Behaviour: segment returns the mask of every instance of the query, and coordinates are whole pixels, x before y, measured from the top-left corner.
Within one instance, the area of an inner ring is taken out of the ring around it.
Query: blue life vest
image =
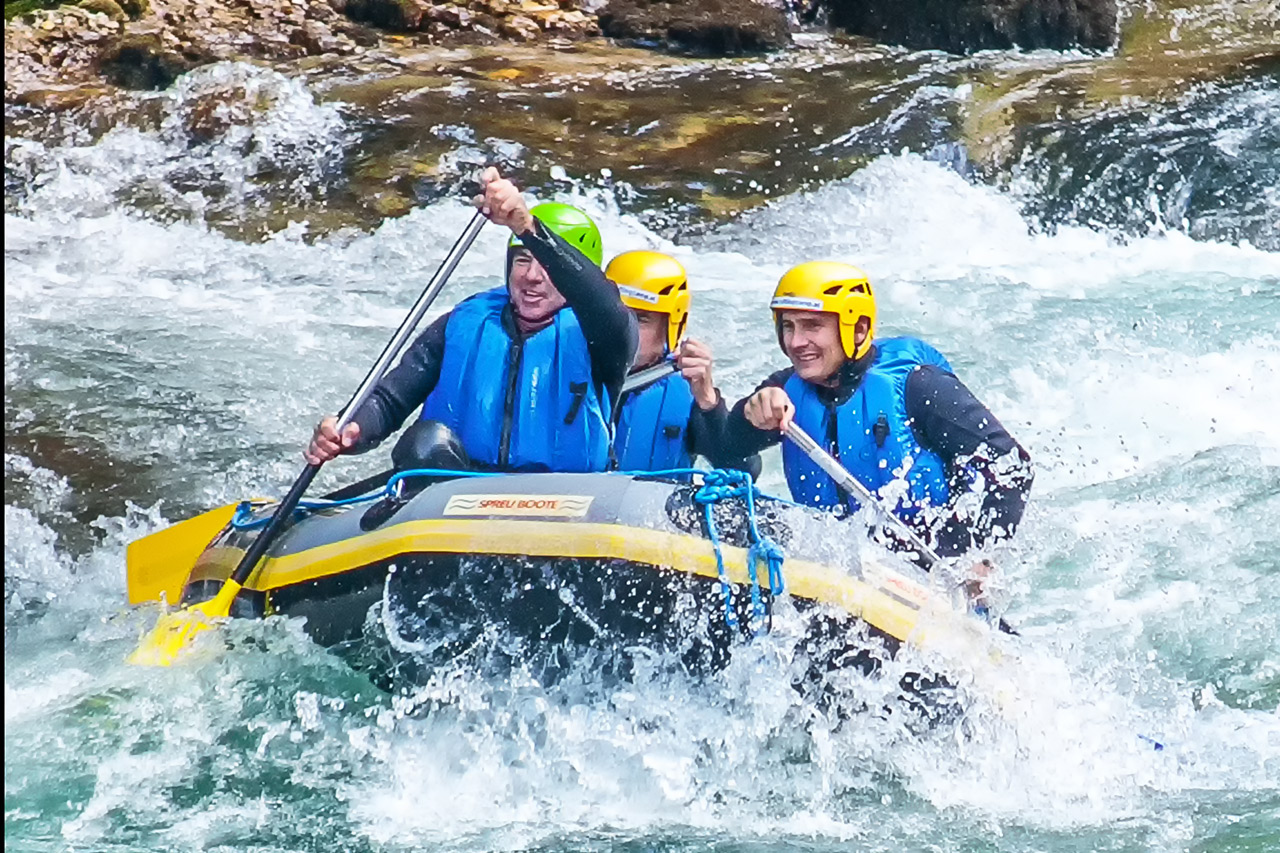
[[[687,447],[687,432],[694,399],[688,382],[678,373],[673,373],[626,396],[622,402],[617,416],[614,450],[618,468],[623,471],[656,471],[690,467],[692,463]]]
[[[905,393],[908,375],[919,365],[935,365],[950,372],[950,364],[937,350],[918,339],[902,337],[878,341],[876,358],[849,399],[836,409],[836,454],[845,468],[870,491],[878,494],[899,518],[910,519],[923,507],[945,505],[949,495],[946,463],[937,454],[920,446],[907,419]],[[860,503],[851,496],[844,502],[833,480],[791,442],[783,442],[784,471],[795,502],[827,509],[843,505],[857,511]],[[794,421],[828,451],[830,410],[818,397],[816,387],[793,374],[783,386],[796,408]],[[897,489],[883,489],[896,481],[900,484]]]
[[[611,443],[608,396],[595,381],[586,340],[572,309],[562,309],[548,326],[521,341],[514,340],[503,325],[502,314],[510,299],[504,286],[469,297],[454,308],[446,325],[444,354],[439,380],[423,406],[421,420],[436,420],[454,429],[471,459],[506,470],[569,472],[606,471]]]

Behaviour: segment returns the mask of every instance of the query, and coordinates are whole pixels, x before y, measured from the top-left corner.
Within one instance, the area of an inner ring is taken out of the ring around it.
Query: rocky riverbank
[[[348,55],[398,39],[431,44],[530,42],[580,39],[601,34],[645,46],[719,56],[766,51],[789,46],[795,26],[821,18],[849,33],[893,44],[958,52],[1005,47],[1107,48],[1115,41],[1116,0],[959,0],[946,4],[892,0],[433,0],[85,0],[48,9],[46,0],[18,0],[6,4],[5,51],[5,101],[57,100],[49,91],[97,83],[137,89],[165,89],[180,73],[202,64],[231,59],[289,60],[322,55]]]
[[[1110,186],[1108,164],[1142,142],[1144,117],[1178,106],[1208,86],[1257,86],[1277,68],[1276,7],[1265,0],[1169,0],[1128,8],[1116,48],[1105,53],[987,52],[969,56],[915,51],[839,35],[777,30],[791,47],[724,60],[668,50],[698,22],[675,4],[613,5],[591,12],[573,0],[488,0],[447,6],[414,0],[419,17],[392,19],[373,14],[371,0],[169,0],[112,10],[119,0],[88,0],[102,8],[66,7],[27,14],[6,24],[6,208],[49,168],[49,149],[95,142],[120,129],[151,135],[176,151],[205,150],[211,164],[204,174],[167,175],[164,159],[118,184],[117,202],[162,218],[194,217],[243,238],[260,239],[302,221],[313,235],[349,227],[370,228],[457,189],[476,164],[498,161],[520,170],[523,185],[546,190],[599,186],[620,204],[667,219],[651,225],[676,230],[723,219],[787,194],[848,176],[884,152],[912,151],[949,163],[966,174],[1010,186],[1032,174],[1036,185],[1062,186],[1070,205],[1036,202],[1051,222],[1082,215],[1081,197],[1124,214],[1088,217],[1140,230],[1151,214],[1150,194],[1169,197],[1168,222],[1201,216],[1214,233],[1271,244],[1265,212],[1238,229],[1223,231],[1213,211],[1244,208],[1221,194],[1201,213],[1183,203],[1185,184],[1153,178],[1152,188]],[[1200,182],[1213,188],[1234,171],[1223,146],[1212,146],[1183,171],[1215,167]],[[740,32],[721,36],[725,51],[762,47]],[[626,41],[599,37],[625,19],[635,26]],[[522,17],[535,22],[527,40],[502,24]],[[669,16],[651,27],[620,8]],[[297,110],[324,112],[317,125],[298,124]],[[1113,134],[1076,132],[1106,121]],[[222,174],[226,159],[236,165],[234,181]],[[165,182],[184,188],[181,193],[154,191]],[[184,193],[193,188],[203,199],[193,207]],[[1142,168],[1154,175],[1168,164],[1154,162]]]
[[[431,3],[424,0],[127,0],[128,10],[113,0],[86,0],[80,5],[37,10],[5,23],[5,102],[55,104],[76,97],[66,93],[84,86],[93,95],[96,84],[132,89],[165,89],[178,75],[200,65],[229,60],[299,61],[309,56],[346,56],[411,37],[421,43],[579,38],[598,33],[595,17],[579,10],[577,0],[554,2],[491,0],[457,3]]]

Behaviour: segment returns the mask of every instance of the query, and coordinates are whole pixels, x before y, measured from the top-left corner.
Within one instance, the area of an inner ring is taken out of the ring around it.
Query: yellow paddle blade
[[[147,635],[127,660],[132,665],[166,667],[172,665],[191,644],[198,635],[216,627],[217,623],[229,617],[231,605],[242,587],[229,578],[215,598],[161,616],[152,632]]]
[[[163,599],[170,603],[177,603],[196,560],[218,533],[229,523],[239,504],[230,504],[202,514],[130,543],[126,552],[127,582],[129,603],[134,605]]]

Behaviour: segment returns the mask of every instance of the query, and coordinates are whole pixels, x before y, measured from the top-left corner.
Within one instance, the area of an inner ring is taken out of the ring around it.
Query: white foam
[[[765,306],[776,279],[789,264],[821,256],[856,262],[873,276],[886,332],[914,332],[938,343],[970,386],[1030,449],[1040,472],[1027,525],[1003,562],[1033,652],[1023,659],[1020,713],[974,715],[969,738],[914,736],[896,720],[866,714],[838,724],[799,702],[783,638],[741,658],[707,687],[657,675],[630,688],[585,690],[578,702],[528,684],[461,678],[409,709],[384,700],[370,718],[329,705],[315,685],[294,686],[292,667],[316,665],[304,652],[259,656],[249,642],[205,676],[180,673],[168,688],[136,678],[137,702],[108,712],[111,721],[173,742],[138,759],[125,744],[97,752],[93,796],[64,833],[76,845],[114,841],[113,813],[151,797],[143,817],[169,826],[173,845],[215,843],[217,816],[248,832],[261,807],[217,797],[166,813],[169,790],[209,759],[236,765],[246,754],[214,743],[233,726],[252,727],[255,759],[282,762],[344,802],[337,813],[375,844],[526,846],[577,832],[733,831],[735,837],[873,839],[916,832],[917,807],[893,809],[899,798],[928,804],[927,828],[957,811],[995,827],[1065,828],[1161,818],[1201,790],[1274,791],[1280,745],[1273,714],[1191,701],[1203,670],[1243,657],[1274,673],[1275,608],[1264,592],[1277,532],[1249,508],[1262,507],[1278,456],[1280,337],[1275,320],[1280,258],[1246,247],[1199,243],[1175,234],[1125,242],[1079,227],[1037,234],[1009,198],[914,156],[883,157],[850,179],[791,198],[680,246],[660,238],[600,190],[572,191],[600,221],[608,253],[645,246],[674,252],[689,268],[694,291],[692,330],[718,352],[717,376],[730,402],[784,363]],[[339,406],[472,214],[458,202],[438,202],[365,234],[306,241],[298,229],[254,246],[233,242],[194,222],[161,225],[102,202],[101,194],[176,156],[172,141],[122,132],[95,147],[37,154],[63,160],[21,214],[6,213],[6,395],[23,394],[24,421],[88,431],[122,459],[163,472],[166,497],[211,504],[284,485],[298,472],[298,450],[318,415]],[[100,520],[106,541],[84,558],[65,554],[53,529],[31,508],[6,506],[6,565],[40,594],[75,599],[40,626],[63,644],[56,677],[5,686],[24,728],[95,690],[118,686],[131,625],[101,621],[121,606],[124,542],[161,524],[162,506]],[[487,227],[438,306],[498,282],[505,252],[504,234]],[[245,686],[279,681],[286,696],[240,719]],[[850,678],[852,690],[877,708],[891,686]],[[1171,740],[1168,753],[1150,754],[1137,733]],[[781,491],[776,453],[764,482]]]

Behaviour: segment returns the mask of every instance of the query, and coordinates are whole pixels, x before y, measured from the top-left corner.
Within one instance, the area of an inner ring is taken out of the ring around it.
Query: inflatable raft
[[[807,616],[807,625],[830,641],[817,667],[828,668],[855,662],[867,669],[905,642],[928,646],[964,637],[969,648],[990,630],[910,563],[890,565],[859,560],[857,528],[782,500],[764,497],[742,483],[739,488],[618,474],[514,474],[452,477],[406,471],[369,499],[313,505],[277,538],[234,602],[232,616],[255,617],[277,614],[306,617],[305,628],[323,646],[359,641],[372,617],[386,626],[393,647],[439,655],[456,653],[493,626],[502,626],[534,656],[548,648],[647,646],[674,652],[691,668],[719,668],[738,645],[769,629],[779,605]],[[270,502],[245,503],[198,557],[181,586],[184,605],[210,598],[222,586],[272,510]]]

